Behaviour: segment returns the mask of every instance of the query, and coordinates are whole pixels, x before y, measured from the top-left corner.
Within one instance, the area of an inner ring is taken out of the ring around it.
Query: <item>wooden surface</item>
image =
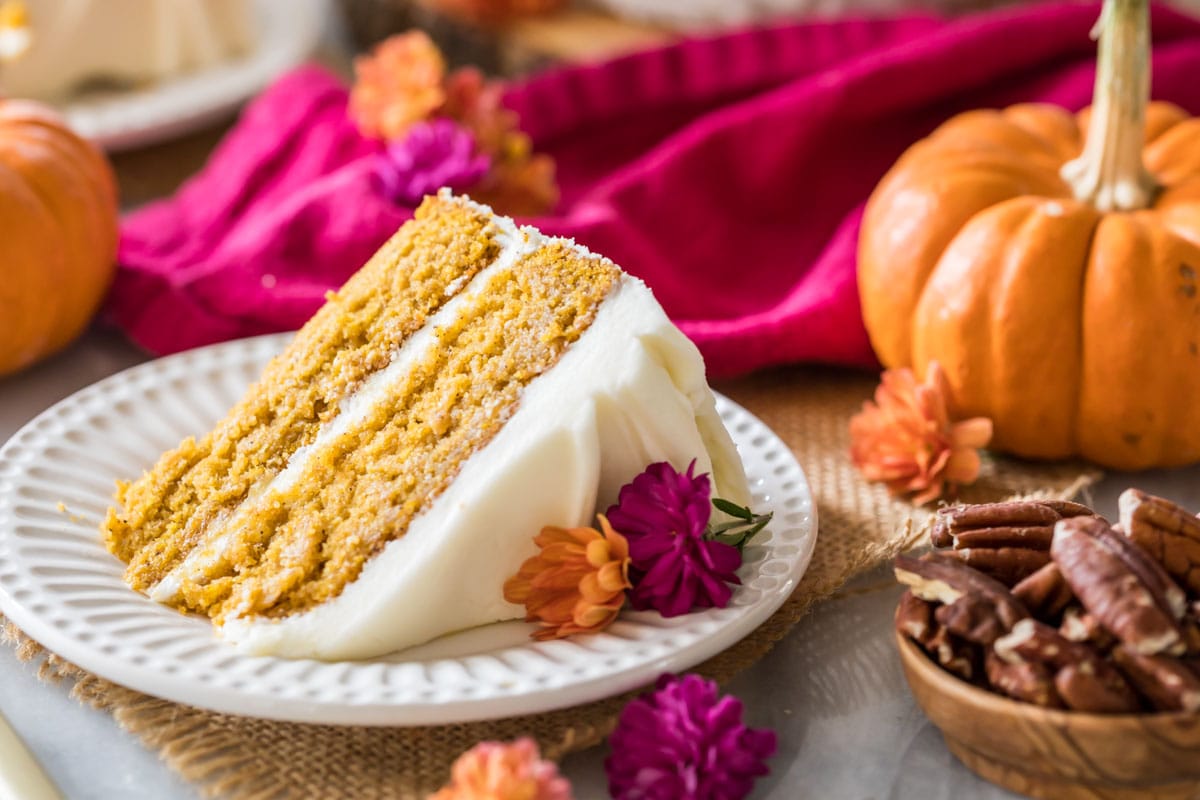
[[[339,0],[354,47],[363,51],[390,35],[415,27],[425,29],[441,48],[452,66],[471,64],[489,72],[511,77],[527,74],[554,64],[589,63],[668,43],[679,38],[680,33],[649,23],[623,19],[593,8],[572,5],[550,13],[528,15],[491,23],[467,20],[438,10],[433,4],[403,0]]]
[[[1015,792],[1049,800],[1133,800],[1138,797],[1171,800],[1200,797],[1200,714],[1170,713],[1129,715],[1106,715],[1050,710],[1019,702],[973,687],[941,669],[907,638],[896,633],[896,642],[907,681],[919,706],[942,733],[951,752],[978,775]]]
[[[128,210],[173,194],[184,181],[202,168],[211,152],[233,123],[235,117],[229,117],[218,124],[173,140],[141,149],[115,154],[110,156],[118,181],[121,208]]]
[[[679,38],[679,34],[651,25],[620,19],[594,11],[569,8],[557,14],[519,19],[509,24],[500,34],[500,68],[506,74],[524,74],[555,63],[577,64],[592,63],[667,44]]]

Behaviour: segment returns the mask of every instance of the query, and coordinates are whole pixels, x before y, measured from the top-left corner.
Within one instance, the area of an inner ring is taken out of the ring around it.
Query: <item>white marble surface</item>
[[[763,660],[729,686],[746,702],[750,723],[775,727],[781,740],[771,776],[761,781],[754,796],[758,800],[795,800],[799,798],[862,800],[946,800],[964,798],[991,800],[1014,797],[978,780],[950,756],[936,730],[927,722],[908,694],[890,639],[891,612],[898,592],[885,570],[864,576],[839,596],[821,605]],[[69,697],[66,687],[39,682],[32,666],[18,662],[10,648],[0,648],[0,708],[69,800],[118,800],[125,797],[181,800],[199,796],[105,713],[86,708]],[[145,359],[114,333],[94,331],[64,354],[17,377],[0,380],[0,443],[47,406],[100,378]],[[1097,488],[1093,500],[1102,512],[1115,515],[1115,496],[1130,483],[1200,508],[1200,468],[1135,476],[1111,475]],[[603,748],[569,757],[563,766],[581,800],[604,798]]]

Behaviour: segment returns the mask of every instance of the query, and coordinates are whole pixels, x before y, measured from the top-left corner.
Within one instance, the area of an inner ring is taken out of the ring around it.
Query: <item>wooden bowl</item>
[[[908,638],[896,632],[897,647],[910,689],[926,716],[939,728],[950,751],[979,776],[1004,788],[1036,798],[1106,800],[1200,798],[1200,713],[1168,713],[1125,715],[1104,715],[1046,709],[997,695],[971,685],[942,669]]]

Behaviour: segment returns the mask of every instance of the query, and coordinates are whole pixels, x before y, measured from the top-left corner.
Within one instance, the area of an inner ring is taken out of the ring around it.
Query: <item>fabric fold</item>
[[[928,16],[819,22],[755,29],[695,40],[601,64],[550,72],[510,87],[505,98],[540,151],[555,157],[563,199],[554,214],[530,221],[549,233],[572,237],[647,281],[669,314],[700,347],[714,375],[732,375],[775,364],[812,361],[868,366],[875,364],[860,317],[854,272],[855,246],[862,206],[876,182],[904,149],[957,111],[1029,101],[1054,102],[1076,110],[1090,101],[1096,47],[1088,36],[1098,5],[1054,2],[946,20]],[[304,68],[281,79],[250,105],[205,168],[173,197],[129,215],[123,223],[119,275],[108,305],[110,314],[139,344],[158,354],[224,339],[292,328],[301,324],[413,211],[384,199],[370,169],[380,145],[362,138],[345,116],[347,89],[318,68]],[[1200,22],[1161,6],[1154,9],[1154,96],[1200,112]]]

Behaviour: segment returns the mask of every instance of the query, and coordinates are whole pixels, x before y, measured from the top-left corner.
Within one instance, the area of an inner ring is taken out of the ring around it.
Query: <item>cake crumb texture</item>
[[[145,591],[173,568],[243,501],[261,491],[284,467],[295,450],[313,440],[321,425],[337,415],[340,402],[370,374],[385,365],[388,356],[454,295],[446,290],[464,275],[473,275],[495,260],[500,248],[493,240],[494,224],[484,213],[462,204],[432,197],[313,317],[281,355],[272,360],[257,383],[216,427],[201,439],[190,438],[162,456],[156,466],[138,480],[118,485],[115,508],[110,508],[101,529],[109,551],[128,564],[126,579],[135,589]]]

